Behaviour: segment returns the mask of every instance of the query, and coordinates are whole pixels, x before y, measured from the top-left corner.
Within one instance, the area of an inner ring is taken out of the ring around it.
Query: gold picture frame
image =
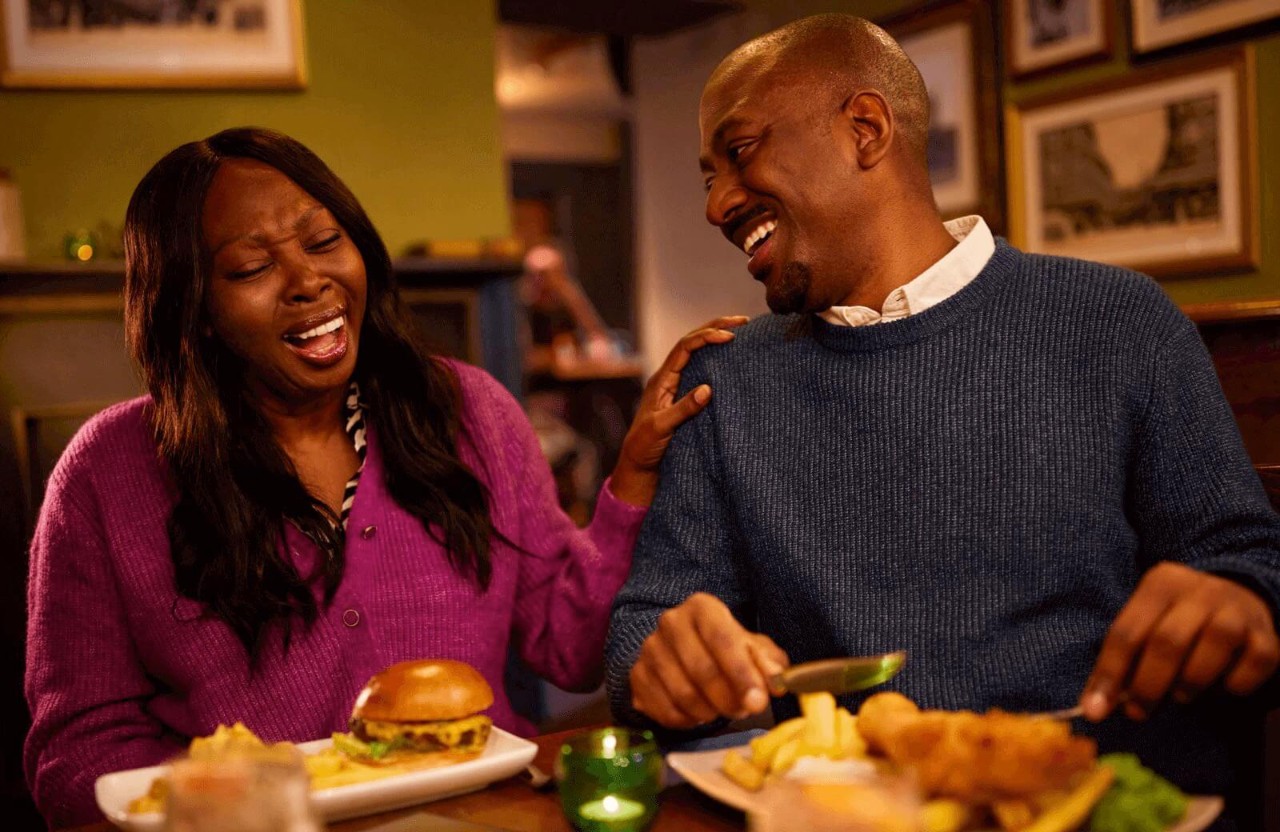
[[[935,199],[944,219],[979,213],[997,234],[1004,230],[1003,174],[999,100],[1001,85],[995,47],[994,14],[987,0],[951,0],[880,21],[880,25],[897,40],[923,74],[931,102],[929,161]]]
[[[1111,4],[1103,0],[1065,0],[1055,3],[1048,0],[1007,0],[1002,3],[1004,41],[1006,45],[1006,65],[1009,76],[1018,78],[1098,60],[1110,55],[1113,47],[1114,27]]]
[[[0,86],[22,88],[87,88],[304,89],[307,80],[301,0],[101,0],[92,4],[82,0],[0,0]]]
[[[1029,101],[1006,110],[1011,240],[1024,250],[1084,258],[1124,266],[1158,276],[1193,275],[1256,269],[1259,253],[1256,97],[1253,47],[1240,46],[1180,61],[1167,62],[1087,87]]]
[[[1134,51],[1139,53],[1152,51],[1206,37],[1280,16],[1280,3],[1275,0],[1131,0],[1131,26]]]

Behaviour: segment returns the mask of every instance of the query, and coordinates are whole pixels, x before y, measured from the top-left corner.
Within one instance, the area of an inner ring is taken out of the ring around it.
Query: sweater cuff
[[[1257,594],[1270,610],[1273,618],[1273,624],[1280,632],[1280,585],[1277,581],[1274,571],[1243,557],[1224,555],[1194,565],[1201,570],[1238,583]]]
[[[612,476],[603,483],[598,496],[593,519],[593,526],[602,521],[621,534],[628,536],[633,545],[649,509],[645,506],[638,506],[625,502],[615,495],[611,487]]]
[[[648,509],[623,502],[612,493],[607,479],[598,495],[593,518],[587,532],[597,549],[600,559],[595,568],[600,579],[597,583],[598,591],[608,595],[600,599],[608,607],[630,573],[635,545]]]

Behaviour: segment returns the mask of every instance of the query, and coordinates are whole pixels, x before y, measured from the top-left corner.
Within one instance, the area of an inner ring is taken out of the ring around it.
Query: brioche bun
[[[492,689],[482,675],[467,663],[444,659],[432,659],[399,662],[373,676],[359,694],[352,713],[352,718],[382,722],[434,722],[459,719],[479,713],[492,705],[494,700]]]

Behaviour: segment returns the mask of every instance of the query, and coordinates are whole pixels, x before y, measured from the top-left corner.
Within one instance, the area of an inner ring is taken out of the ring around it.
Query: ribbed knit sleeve
[[[606,655],[606,681],[611,709],[616,719],[633,724],[647,724],[647,720],[632,708],[629,675],[645,639],[656,628],[658,616],[699,591],[718,595],[748,627],[752,626],[748,594],[735,543],[736,525],[725,499],[726,492],[719,480],[720,467],[713,428],[716,400],[714,395],[707,409],[677,430],[661,466],[660,487],[636,547],[631,575],[614,603]],[[707,380],[706,359],[717,349],[713,345],[694,354],[684,373],[678,397]]]
[[[1262,593],[1274,612],[1280,608],[1280,524],[1253,469],[1207,350],[1191,323],[1183,319],[1157,352],[1151,399],[1140,430],[1131,486],[1134,525],[1138,531],[1144,568],[1162,560],[1176,560],[1202,570],[1247,579],[1248,585]]]
[[[553,476],[525,414],[513,397],[490,377],[470,368],[459,368],[467,383],[470,412],[482,413],[472,433],[493,429],[502,449],[486,454],[492,493],[500,500],[510,500],[503,513],[515,516],[515,526],[502,528],[522,551],[511,634],[522,658],[540,675],[568,691],[590,689],[599,684],[610,604],[629,571],[634,543],[647,509],[620,502],[604,484],[591,525],[580,530],[559,506]]]
[[[25,692],[33,723],[25,743],[25,767],[29,786],[40,811],[54,828],[88,823],[100,817],[93,797],[96,777],[114,771],[156,764],[178,752],[182,746],[164,738],[161,724],[143,709],[156,688],[143,673],[127,627],[125,606],[107,552],[98,502],[87,486],[93,475],[74,447],[63,458],[50,480],[30,551],[29,610]]]

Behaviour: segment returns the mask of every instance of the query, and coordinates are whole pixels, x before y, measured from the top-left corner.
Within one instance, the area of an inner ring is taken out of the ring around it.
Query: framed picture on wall
[[[0,0],[1,54],[0,83],[12,87],[135,88],[302,88],[305,84],[301,0],[38,0]]]
[[[1275,0],[1131,0],[1133,44],[1135,52],[1145,52],[1204,37],[1271,18],[1280,17],[1280,3]]]
[[[1013,242],[1029,251],[1077,257],[1125,266],[1160,276],[1242,270],[1258,265],[1256,133],[1252,47],[1239,48],[1155,67],[1085,89],[1026,103],[1007,112],[1011,235]]]
[[[928,146],[928,161],[935,199],[943,216],[948,219],[974,213],[981,214],[998,234],[1003,230],[1003,184],[999,98],[1000,84],[990,6],[983,0],[957,0],[882,21],[881,25],[896,39],[920,70],[929,93],[931,112]]]
[[[1069,64],[1081,63],[1106,56],[1112,49],[1112,20],[1109,3],[1104,0],[1006,0],[1002,5],[1004,12],[1004,29],[1009,73],[1013,76],[1022,76]]]

